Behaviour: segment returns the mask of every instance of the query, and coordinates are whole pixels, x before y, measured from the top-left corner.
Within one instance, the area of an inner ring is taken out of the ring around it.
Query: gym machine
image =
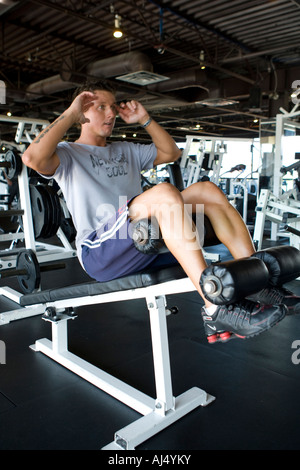
[[[271,183],[267,187],[262,189],[260,193],[256,210],[257,211],[253,238],[257,248],[261,248],[266,220],[271,222],[271,232],[270,239],[276,241],[279,236],[288,236],[293,246],[299,247],[299,239],[297,239],[299,228],[300,203],[295,196],[294,189],[284,193],[282,185],[283,181],[283,176],[286,172],[297,168],[296,164],[283,168],[283,138],[286,130],[295,132],[300,126],[298,120],[300,115],[299,104],[296,104],[290,113],[280,107],[280,112],[273,121],[266,121],[261,123],[261,147],[266,143],[272,144],[272,151],[271,155],[272,163],[272,170],[270,176]],[[286,230],[284,233],[282,227]]]
[[[28,169],[23,165],[19,154],[25,150],[24,142],[30,142],[49,124],[48,121],[43,121],[35,119],[16,117],[9,117],[0,115],[0,120],[16,123],[18,123],[15,139],[17,151],[10,150],[5,154],[0,165],[8,171],[8,177],[18,177],[20,208],[16,209],[11,212],[3,211],[0,212],[0,217],[21,216],[21,222],[16,233],[9,233],[0,235],[0,241],[13,241],[11,248],[0,251],[0,268],[5,269],[15,267],[17,249],[12,250],[15,240],[23,240],[25,244],[25,249],[30,249],[36,252],[39,262],[43,263],[70,257],[76,257],[76,253],[65,233],[60,226],[60,221],[66,219],[66,209],[62,200],[52,191],[50,186],[34,185],[29,185]],[[49,244],[41,241],[40,238],[49,238],[55,235],[58,237],[62,246]]]
[[[184,186],[187,187],[203,178],[209,176],[209,180],[218,185],[220,172],[224,155],[227,153],[227,149],[224,139],[212,137],[198,137],[187,135],[186,138],[186,144],[181,157],[180,165],[184,181]],[[191,157],[192,146],[197,143],[197,147],[196,154],[194,158]]]
[[[4,169],[5,172],[8,178],[11,180],[16,177],[21,173],[22,169],[22,161],[20,155],[16,152],[11,151],[13,150],[8,150],[0,161],[0,169]]]
[[[77,256],[76,252],[63,231],[61,225],[62,204],[60,199],[50,186],[42,185],[29,185],[28,169],[23,165],[22,170],[18,177],[20,205],[20,209],[15,209],[11,211],[1,211],[0,216],[6,217],[15,215],[22,217],[18,232],[13,234],[4,234],[1,241],[12,240],[24,240],[25,244],[25,248],[34,250],[37,254],[40,262]],[[8,249],[0,252],[0,264],[1,268],[14,267],[14,260],[9,256],[16,251]],[[40,240],[42,238],[49,238],[56,235],[63,246],[56,245],[52,245]]]
[[[294,246],[299,249],[300,247],[300,202],[294,199],[295,198],[280,196],[282,197],[276,197],[271,191],[264,189],[261,190],[256,210],[256,218],[253,239],[256,249],[261,249],[264,235],[266,221],[269,221],[277,227],[276,234],[276,239],[281,236],[289,239],[291,246]]]

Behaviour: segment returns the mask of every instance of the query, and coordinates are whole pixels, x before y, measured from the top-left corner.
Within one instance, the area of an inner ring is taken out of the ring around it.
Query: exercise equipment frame
[[[181,292],[190,292],[196,290],[189,278],[182,278],[144,287],[102,294],[64,299],[43,304],[44,312],[53,311],[56,315],[44,315],[43,319],[50,322],[52,326],[52,340],[44,339],[37,340],[31,347],[35,352],[41,352],[50,358],[143,415],[141,418],[116,432],[113,441],[101,450],[134,450],[136,447],[198,407],[210,404],[215,398],[198,387],[194,387],[175,398],[173,396],[167,327],[167,316],[170,312],[166,302],[166,295],[177,294]],[[156,400],[148,396],[75,355],[68,350],[68,335],[67,322],[77,317],[68,312],[79,306],[136,299],[145,298],[149,312],[151,331],[156,389]],[[33,306],[39,310],[42,304]]]
[[[299,241],[299,233],[300,207],[300,202],[291,198],[277,197],[270,190],[263,189],[261,191],[256,209],[256,218],[253,237],[253,241],[258,251],[262,248],[265,223],[268,220],[277,225],[284,224],[284,228],[288,231],[277,231],[277,237],[290,237],[290,245],[294,246],[299,249],[300,248]]]

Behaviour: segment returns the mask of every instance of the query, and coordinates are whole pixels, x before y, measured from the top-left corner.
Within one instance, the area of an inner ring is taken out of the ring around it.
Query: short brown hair
[[[103,80],[98,80],[100,81],[93,81],[87,82],[81,85],[74,91],[73,96],[73,100],[81,93],[85,91],[88,91],[93,92],[99,90],[107,91],[113,94],[114,95],[116,94],[116,90],[110,84]]]

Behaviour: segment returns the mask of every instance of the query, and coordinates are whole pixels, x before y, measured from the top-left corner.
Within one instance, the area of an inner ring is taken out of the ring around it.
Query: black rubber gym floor
[[[196,385],[217,398],[210,406],[197,409],[140,446],[138,450],[172,451],[215,450],[300,450],[299,414],[300,410],[300,336],[300,317],[288,317],[268,332],[250,340],[234,340],[224,344],[209,345],[205,337],[200,314],[201,298],[195,293],[173,295],[169,299],[169,306],[178,306],[179,314],[168,316],[168,325],[173,385],[175,396]],[[28,347],[38,339],[51,336],[50,325],[38,316],[0,326],[0,340],[6,344],[6,364],[0,364],[0,450],[99,450],[114,439],[114,432],[137,419],[140,415],[41,354],[34,352]],[[87,307],[77,309],[78,319],[69,322],[69,350],[155,398],[148,312],[144,300],[135,300]],[[65,270],[43,274],[43,288],[59,287],[89,280],[76,260],[68,260]],[[15,307],[8,301],[0,298],[1,313]],[[0,280],[0,286],[17,287],[16,280]],[[297,279],[287,286],[300,294],[300,283]]]

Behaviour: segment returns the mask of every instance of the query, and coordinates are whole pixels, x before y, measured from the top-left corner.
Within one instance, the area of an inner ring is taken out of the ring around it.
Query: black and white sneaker
[[[240,338],[244,339],[256,336],[268,330],[282,320],[287,313],[287,308],[284,304],[278,305],[261,305],[248,300],[229,305],[219,305],[213,315],[209,314],[204,306],[202,309],[202,317],[204,322],[204,326],[207,339],[210,344],[220,341],[225,342],[234,338]]]
[[[256,294],[250,295],[249,299],[264,305],[283,304],[287,306],[288,310],[287,315],[291,315],[300,313],[300,296],[298,296],[284,287],[280,287],[276,286],[277,287],[268,287],[260,291]]]

